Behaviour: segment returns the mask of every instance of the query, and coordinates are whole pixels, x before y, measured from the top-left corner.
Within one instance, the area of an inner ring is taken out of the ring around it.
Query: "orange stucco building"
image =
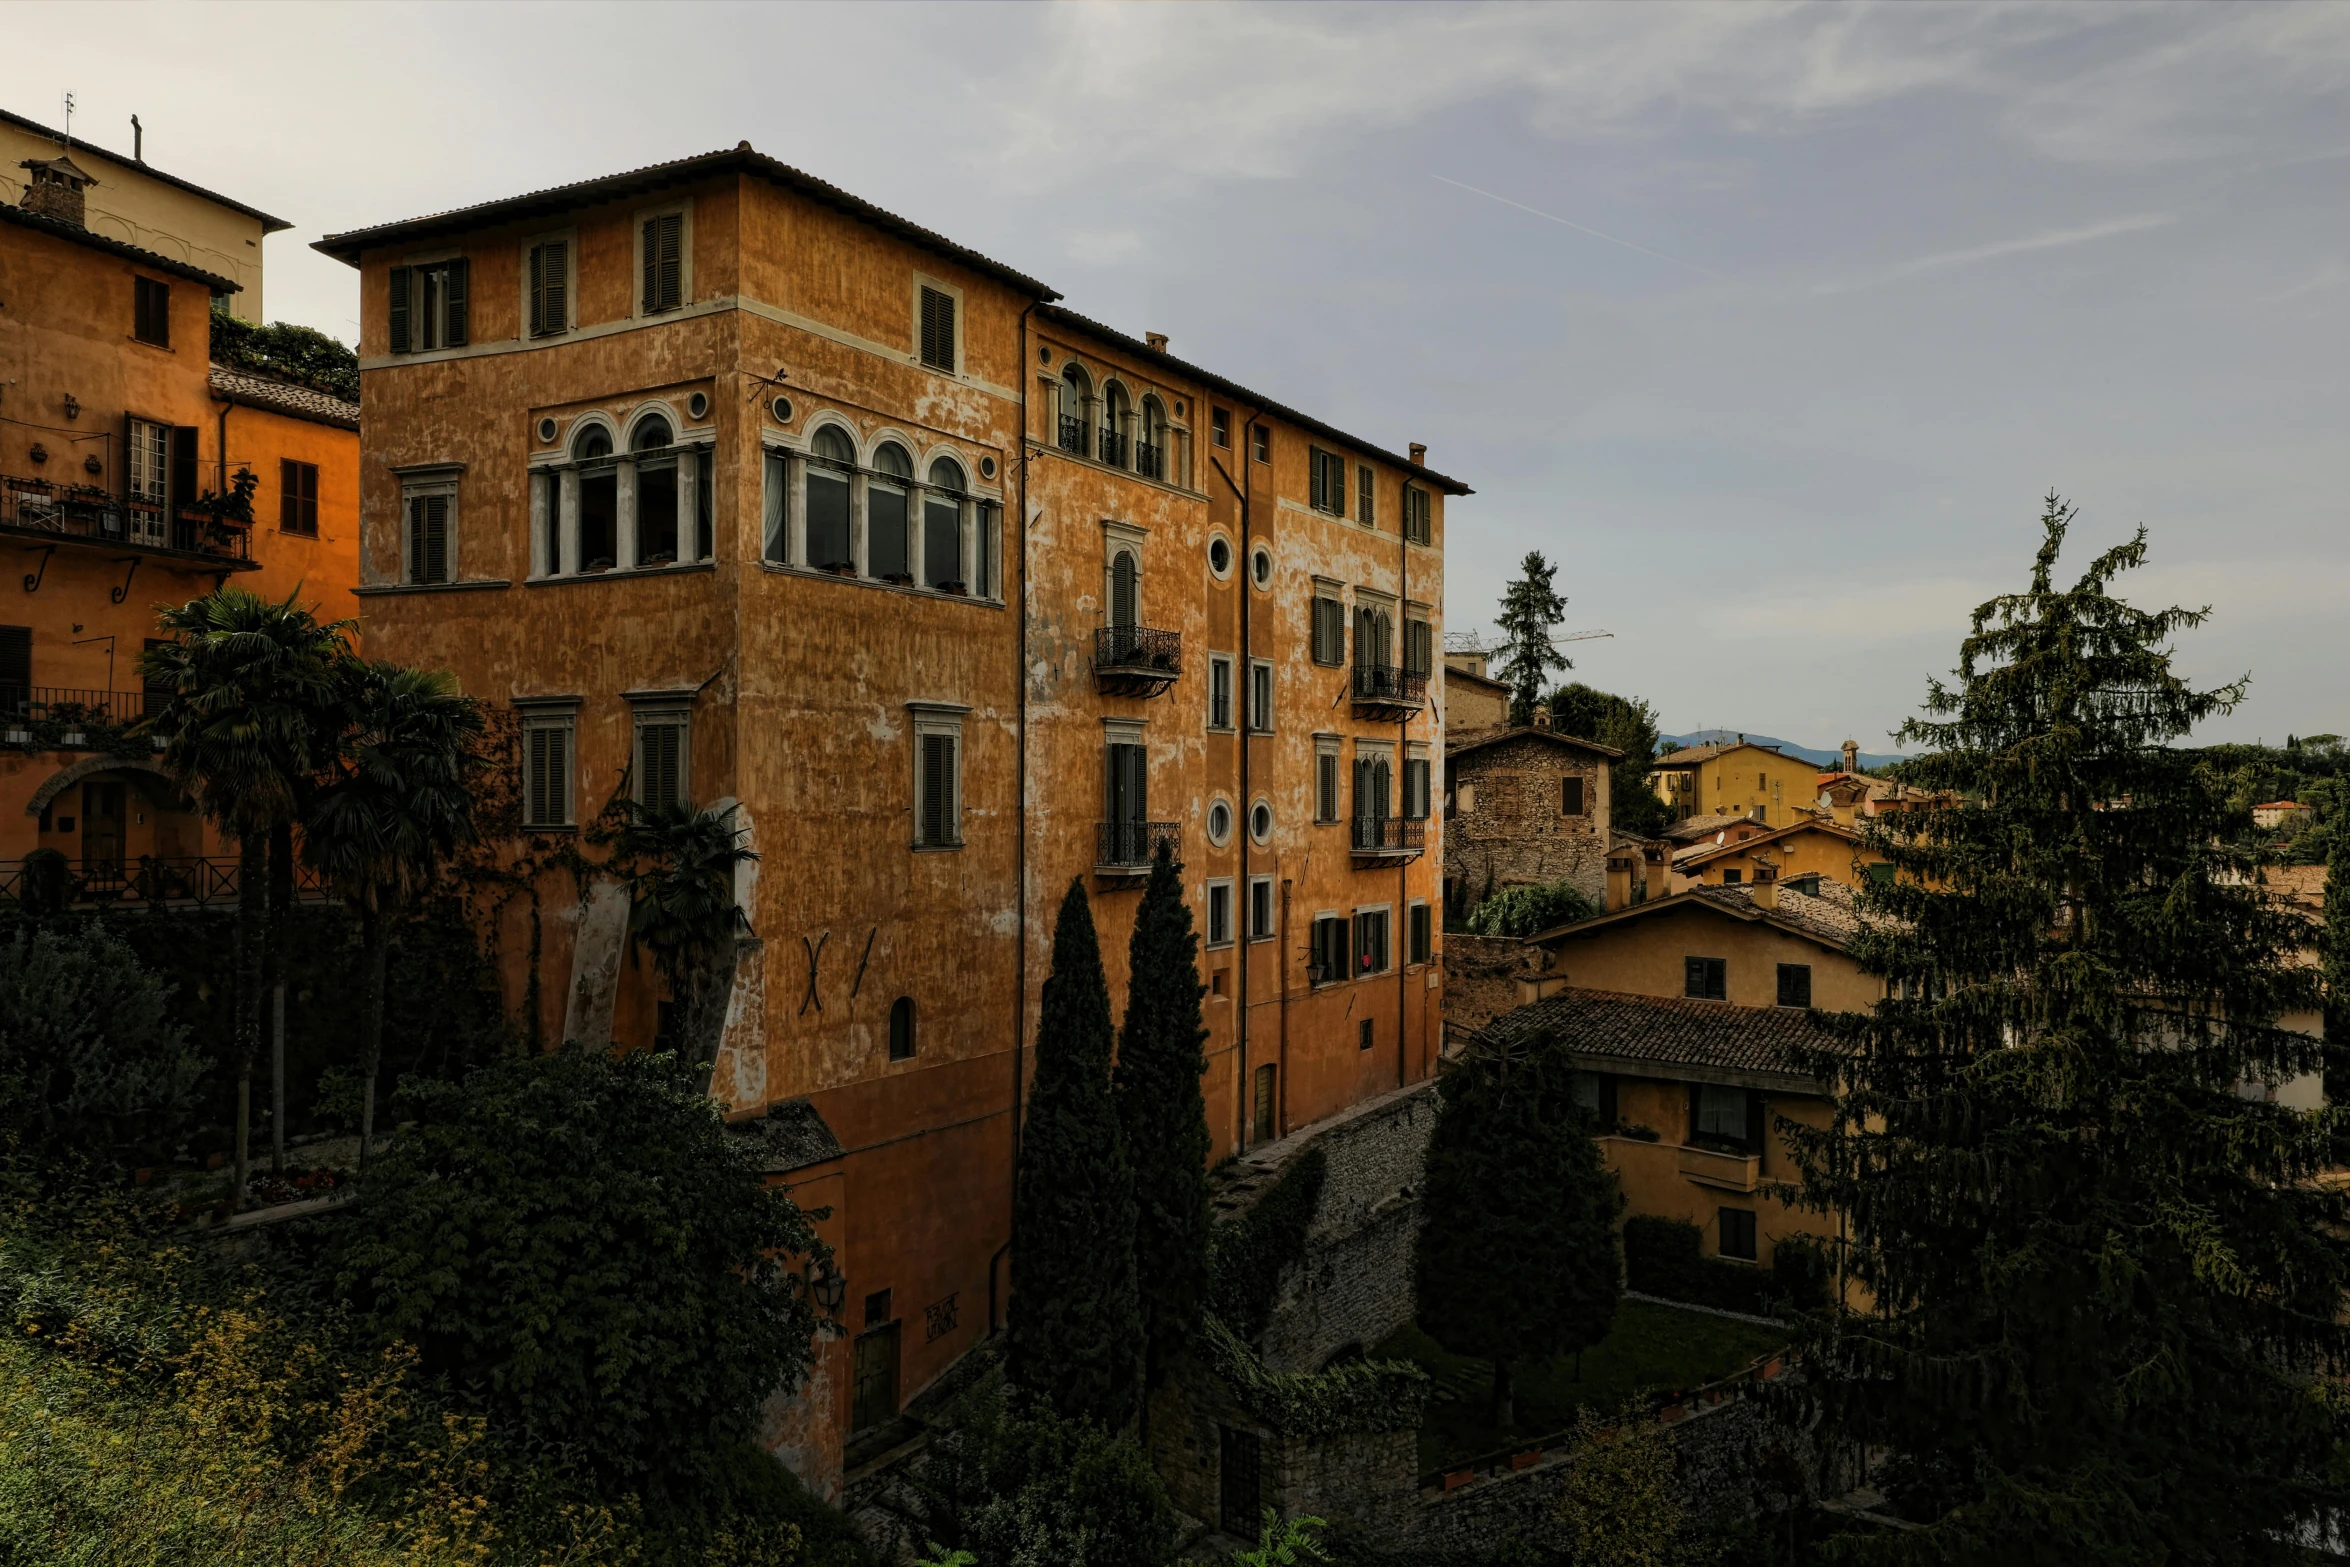
[[[0,581],[0,891],[12,883],[27,852],[48,847],[73,862],[79,897],[201,899],[228,894],[232,851],[158,772],[150,746],[123,733],[146,709],[136,660],[156,633],[156,605],[193,598],[230,579],[278,598],[298,591],[329,617],[353,613],[357,547],[357,407],[317,393],[210,365],[210,311],[240,288],[233,280],[85,227],[91,180],[78,162],[55,151],[29,164],[23,205],[0,205],[0,550],[10,570]],[[219,517],[204,502],[228,490],[241,469],[258,479],[252,526]],[[246,209],[174,183],[178,204],[213,202],[258,232]]]
[[[519,883],[498,930],[510,1004],[542,1043],[653,1045],[667,1024],[657,980],[626,953],[626,890],[598,869],[592,825],[614,795],[735,807],[759,857],[737,884],[748,927],[712,1091],[775,1152],[769,1168],[828,1216],[845,1338],[826,1347],[811,1385],[776,1403],[769,1444],[828,1491],[904,1403],[1003,1319],[1016,1128],[1056,907],[1073,878],[1089,888],[1116,1005],[1122,1005],[1128,935],[1153,846],[1174,841],[1204,949],[1208,1113],[1218,1156],[1430,1073],[1439,1044],[1437,822],[1428,818],[1442,740],[1427,688],[1440,629],[1444,500],[1467,490],[1409,455],[1374,446],[1059,305],[1047,285],[743,147],[320,242],[360,271],[366,406],[361,597],[369,654],[448,668],[513,724]]]

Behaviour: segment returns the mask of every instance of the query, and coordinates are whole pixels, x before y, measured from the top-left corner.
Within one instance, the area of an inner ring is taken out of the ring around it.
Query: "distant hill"
[[[1742,738],[1749,743],[1776,747],[1784,754],[1811,762],[1824,768],[1833,768],[1842,765],[1840,751],[1811,748],[1758,733],[1713,729],[1678,735],[1660,735],[1660,744],[1667,749],[1737,741]],[[1870,753],[1863,750],[1859,755],[1861,768],[1865,771],[1893,764],[1905,759],[1897,753]]]

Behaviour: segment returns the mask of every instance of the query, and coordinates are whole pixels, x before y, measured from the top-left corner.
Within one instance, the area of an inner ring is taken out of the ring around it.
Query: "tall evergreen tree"
[[[1207,1167],[1211,1141],[1200,1084],[1207,1033],[1201,1018],[1202,987],[1196,968],[1197,938],[1171,847],[1160,843],[1131,938],[1128,1000],[1113,1078],[1115,1105],[1134,1179],[1138,1218],[1134,1244],[1145,1333],[1146,1386],[1156,1386],[1197,1329],[1208,1287],[1210,1217]]]
[[[1966,803],[1916,819],[1877,818],[1871,840],[1896,868],[1854,950],[1891,998],[1845,1024],[1842,1045],[1811,1064],[1840,1085],[1829,1128],[1788,1130],[1810,1206],[1842,1214],[1851,1234],[1845,1264],[1871,1306],[1815,1325],[1817,1388],[1833,1435],[1889,1451],[1906,1510],[1929,1527],[1870,1539],[1866,1558],[1918,1562],[2246,1562],[2302,1560],[2294,1528],[2341,1504],[2335,1422],[2316,1376],[2339,1365],[2345,1260],[2342,1199],[2319,1186],[2333,1115],[2308,1115],[2239,1091],[2318,1070],[2318,1042],[2272,1027],[2281,1011],[2314,1004],[2315,974],[2293,956],[2312,936],[2305,922],[2251,885],[2236,816],[2194,755],[2169,744],[2240,700],[2244,682],[2198,691],[2175,672],[2169,642],[2207,612],[2138,609],[2111,594],[2111,580],[2145,560],[2144,530],[2061,587],[2055,570],[2074,510],[2050,495],[2030,587],[1977,608],[1952,687],[1937,682],[1901,739],[1924,744],[1911,781],[1961,792]]]
[[[1509,643],[1507,654],[1499,668],[1498,677],[1513,687],[1508,721],[1515,726],[1532,724],[1537,700],[1552,671],[1573,668],[1571,661],[1556,649],[1551,633],[1563,618],[1566,600],[1554,591],[1555,570],[1537,550],[1523,557],[1520,577],[1509,584],[1498,607],[1497,628]]]
[[[1493,1422],[1498,1431],[1513,1425],[1512,1365],[1577,1352],[1608,1335],[1620,1293],[1621,1253],[1615,1222],[1623,1204],[1613,1174],[1605,1168],[1590,1115],[1575,1103],[1572,1074],[1555,1044],[1547,1040],[1498,1042],[1486,1036],[1440,1081],[1438,1119],[1428,1148],[1415,1267],[1419,1324],[1447,1350],[1493,1362]]]
[[[1052,971],[1043,985],[1033,1078],[1017,1173],[1011,1249],[1014,1290],[1006,1371],[1017,1386],[1045,1397],[1063,1418],[1090,1421],[1113,1432],[1125,1429],[1138,1414],[1143,1333],[1135,1259],[1136,1206],[1133,1180],[1110,1091],[1113,1028],[1098,939],[1082,881],[1073,880],[1056,920]]]
[[[2350,833],[2336,826],[2331,835],[2324,889],[2324,919],[2320,942],[2321,978],[2324,991],[2324,1030],[2327,1043],[2324,1084],[2328,1104],[2350,1104]]]

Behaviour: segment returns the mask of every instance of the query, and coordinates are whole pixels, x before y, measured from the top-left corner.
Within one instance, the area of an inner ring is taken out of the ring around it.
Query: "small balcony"
[[[100,856],[75,860],[50,861],[46,872],[39,861],[0,860],[0,904],[37,905],[58,898],[71,908],[151,909],[169,907],[233,906],[238,899],[240,863],[231,857]],[[318,871],[296,863],[295,897],[299,903],[333,902],[333,894]],[[45,891],[39,881],[62,866],[61,885]]]
[[[1425,707],[1428,676],[1424,673],[1386,664],[1357,664],[1352,670],[1352,703],[1356,717],[1395,721],[1413,716]]]
[[[103,489],[0,474],[0,532],[25,542],[118,551],[133,550],[190,562],[207,571],[256,569],[250,559],[248,528],[187,507],[169,513],[162,503],[114,496]],[[26,591],[36,590],[42,571],[25,573]]]
[[[0,744],[44,750],[97,749],[160,706],[165,697],[158,693],[0,685]]]
[[[1099,458],[1104,464],[1122,468],[1126,466],[1128,438],[1125,434],[1113,428],[1105,426],[1101,431]]]
[[[1165,481],[1166,447],[1148,442],[1137,441],[1134,448],[1135,460],[1135,471],[1154,480]]]
[[[1105,877],[1127,877],[1148,875],[1159,845],[1163,842],[1180,859],[1180,830],[1175,822],[1104,821],[1097,824],[1096,874]]]
[[[1424,820],[1397,817],[1357,816],[1351,820],[1351,837],[1353,856],[1358,869],[1375,865],[1402,865],[1416,859],[1425,851],[1426,825]]]
[[[1090,455],[1090,435],[1088,423],[1080,417],[1063,414],[1059,418],[1058,443],[1061,449],[1079,456]]]
[[[1711,1188],[1749,1194],[1757,1190],[1760,1183],[1760,1156],[1688,1144],[1678,1150],[1680,1172],[1686,1179]]]
[[[1098,690],[1104,694],[1153,697],[1168,689],[1180,675],[1180,632],[1135,626],[1111,626],[1096,628],[1094,666]]]

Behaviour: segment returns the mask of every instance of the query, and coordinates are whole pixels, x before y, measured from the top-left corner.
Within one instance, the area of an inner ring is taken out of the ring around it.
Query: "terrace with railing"
[[[1064,450],[1080,456],[1090,455],[1090,445],[1089,426],[1083,418],[1063,413],[1059,419],[1058,445]]]
[[[1392,863],[1413,860],[1425,851],[1426,821],[1396,816],[1357,816],[1352,819],[1352,852],[1358,863],[1374,860]]]
[[[1094,664],[1098,689],[1106,694],[1153,696],[1165,690],[1179,677],[1181,632],[1131,625],[1096,627]]]
[[[1392,665],[1364,663],[1355,665],[1352,674],[1352,701],[1358,716],[1375,717],[1407,716],[1425,707],[1428,679],[1427,673]]]
[[[39,723],[73,724],[82,721],[104,726],[122,727],[137,721],[163,700],[160,693],[114,691],[101,689],[59,688],[0,684],[0,726],[12,729]]]
[[[19,906],[128,909],[174,907],[234,906],[238,898],[241,868],[238,859],[222,857],[115,856],[73,860],[59,856],[0,861],[0,902]],[[334,896],[321,873],[307,866],[296,865],[295,898],[302,903],[332,902]]]
[[[205,569],[251,569],[248,527],[190,505],[169,508],[157,501],[113,495],[101,488],[0,474],[0,532],[40,542],[86,545],[109,550],[136,550],[203,561]],[[37,581],[36,574],[27,572],[27,582]]]
[[[1098,823],[1096,866],[1098,873],[1140,874],[1149,872],[1158,844],[1165,841],[1177,853],[1180,849],[1180,829],[1178,823],[1125,820]]]

